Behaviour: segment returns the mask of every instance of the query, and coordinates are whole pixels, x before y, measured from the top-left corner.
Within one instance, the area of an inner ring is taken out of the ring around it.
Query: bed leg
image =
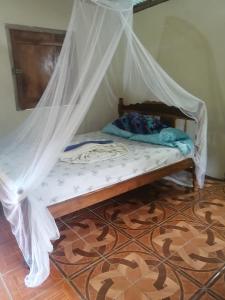
[[[193,167],[192,170],[192,176],[193,188],[193,192],[197,192],[199,190],[199,186],[197,180],[195,171],[195,167]]]

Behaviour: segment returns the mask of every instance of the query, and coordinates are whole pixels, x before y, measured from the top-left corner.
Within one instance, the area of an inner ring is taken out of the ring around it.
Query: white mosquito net
[[[39,286],[49,276],[49,254],[53,249],[51,241],[59,238],[59,233],[54,220],[47,208],[38,201],[32,192],[43,180],[48,174],[56,163],[60,154],[69,143],[79,127],[89,108],[98,89],[102,89],[107,100],[114,102],[120,96],[124,96],[128,99],[144,100],[154,99],[171,106],[175,106],[197,121],[194,159],[196,166],[196,173],[199,185],[203,186],[206,167],[207,146],[207,114],[204,102],[185,91],[165,73],[140,42],[132,29],[133,10],[131,0],[75,0],[71,18],[60,56],[56,68],[46,89],[39,103],[22,125],[11,134],[0,141],[0,195],[6,217],[10,223],[16,239],[30,270],[25,279],[25,284],[29,287]],[[116,55],[120,55],[118,70],[112,63]]]

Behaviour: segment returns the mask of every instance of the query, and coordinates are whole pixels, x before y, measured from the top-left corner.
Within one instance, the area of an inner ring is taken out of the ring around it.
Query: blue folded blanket
[[[73,144],[66,147],[64,151],[65,152],[67,152],[75,149],[87,144],[107,144],[114,143],[114,141],[110,140],[105,140],[95,141],[89,140],[91,141],[85,141],[77,144]]]

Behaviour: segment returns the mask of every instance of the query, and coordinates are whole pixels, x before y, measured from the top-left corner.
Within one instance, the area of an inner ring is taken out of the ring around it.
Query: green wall
[[[134,23],[135,30],[140,39],[148,50],[152,53],[155,58],[168,73],[172,77],[181,85],[190,92],[204,100],[207,104],[209,117],[208,140],[208,174],[217,177],[224,178],[225,170],[225,62],[225,0],[170,0],[169,1],[159,5],[135,14]]]
[[[14,87],[10,61],[8,44],[6,32],[6,24],[13,24],[31,26],[55,29],[66,29],[68,24],[73,4],[73,0],[0,0],[0,136],[6,134],[19,125],[29,114],[31,110],[21,111],[16,110]],[[103,127],[104,124],[115,114],[116,108],[112,109],[100,93],[93,104],[80,128],[79,133],[96,130]],[[104,111],[104,113],[101,113],[101,118],[99,118],[99,112]]]

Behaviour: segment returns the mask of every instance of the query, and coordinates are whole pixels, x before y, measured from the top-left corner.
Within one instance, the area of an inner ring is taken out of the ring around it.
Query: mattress
[[[155,145],[154,145],[131,141],[121,138],[99,132],[93,132],[83,135],[79,135],[74,138],[73,143],[78,143],[90,140],[111,140],[125,144],[129,150],[127,155],[121,157],[94,163],[84,164],[71,164],[59,161],[41,184],[31,193],[35,193],[35,198],[44,203],[44,205],[49,206],[75,197],[81,195],[92,192],[111,185],[163,167],[181,161],[189,156],[184,157],[179,151],[178,149]]]

